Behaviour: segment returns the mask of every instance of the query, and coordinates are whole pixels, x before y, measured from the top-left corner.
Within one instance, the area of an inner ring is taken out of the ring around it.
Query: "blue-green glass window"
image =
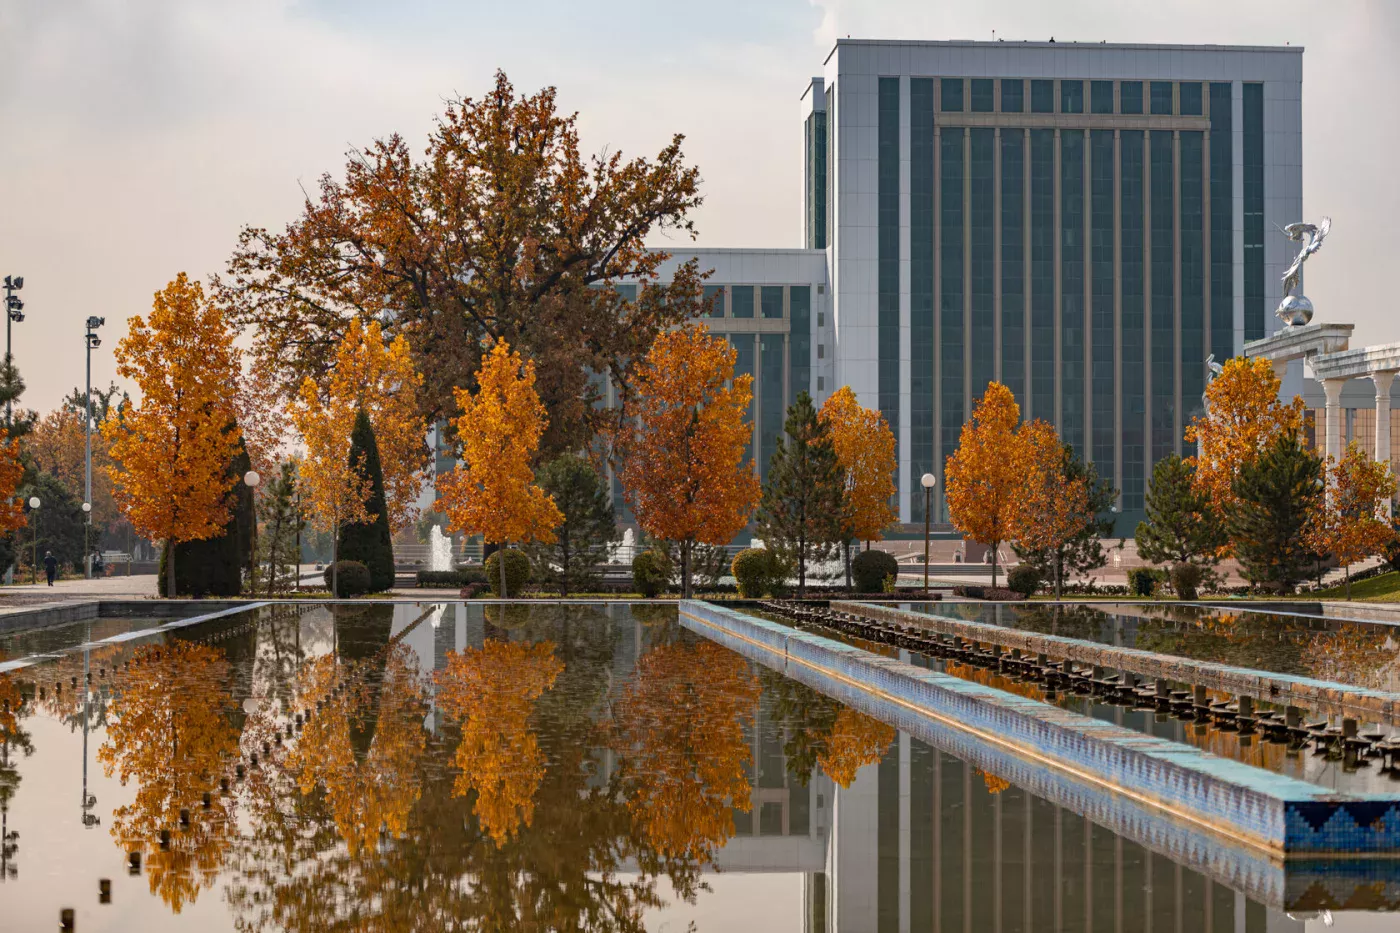
[[[1096,80],[1091,82],[1091,111],[1095,114],[1114,114],[1114,82],[1104,80]]]
[[[1025,130],[1004,128],[1001,133],[1001,266],[1000,271],[1002,299],[1002,381],[1012,392],[1022,406],[1025,402],[1025,246],[1024,242],[1025,178]]]
[[[1202,414],[1199,401],[1204,389],[1205,326],[1204,179],[1204,156],[1203,133],[1199,131],[1181,131],[1179,141],[1180,258],[1180,374],[1183,420]]]
[[[1144,297],[1145,281],[1144,138],[1142,132],[1124,130],[1120,134],[1120,304],[1122,459],[1122,496],[1124,513],[1141,512],[1144,502],[1145,472],[1145,342]]]
[[[948,112],[960,112],[964,109],[963,98],[964,83],[962,78],[942,78],[941,83],[941,110]]]
[[[985,78],[981,79],[970,79],[970,108],[972,112],[993,112],[995,108],[995,85],[993,79]]]
[[[1175,337],[1175,238],[1176,228],[1175,201],[1174,140],[1172,131],[1151,131],[1149,142],[1151,230],[1151,401],[1152,421],[1151,450],[1153,464],[1176,451],[1176,404],[1175,387],[1177,351]]]
[[[630,302],[635,302],[637,297],[638,287],[636,284],[615,284],[613,287],[615,292],[625,301]]]
[[[760,307],[762,317],[766,319],[781,319],[783,315],[783,296],[784,290],[783,286],[762,286],[760,292]]]
[[[1085,140],[1083,131],[1064,129],[1060,135],[1060,174],[1061,328],[1060,434],[1063,440],[1087,459],[1090,454],[1085,448],[1084,426],[1085,292],[1085,200],[1084,196]]]
[[[1023,79],[1000,79],[1001,99],[1001,111],[1009,113],[1023,113],[1024,105],[1025,83]]]
[[[1031,111],[1035,113],[1053,113],[1055,108],[1054,93],[1054,81],[1047,79],[1032,79],[1031,84]]]
[[[920,476],[935,469],[934,411],[935,387],[935,270],[934,253],[935,231],[935,184],[934,81],[929,78],[910,78],[910,196],[909,213],[910,235],[910,475]],[[922,521],[924,514],[924,496],[916,489],[910,501],[912,521]]]
[[[835,129],[835,83],[828,85],[826,92],[826,135],[825,158],[826,182],[824,188],[825,201],[826,235],[827,245],[834,245],[834,233],[831,228],[831,220],[835,217],[832,202],[835,189],[834,179],[835,163],[834,157],[835,151],[834,133]]]
[[[765,333],[759,336],[760,350],[760,377],[758,381],[759,409],[760,478],[767,479],[770,460],[776,448],[777,438],[782,434],[785,407],[783,393],[785,363],[784,358],[784,334]]]
[[[744,285],[740,286],[730,286],[730,305],[731,317],[738,318],[753,318],[755,310],[754,286]]]
[[[811,355],[811,301],[812,287],[808,285],[789,286],[790,341],[789,346],[789,391],[792,397],[803,391],[811,392],[810,377]]]
[[[995,244],[995,129],[977,127],[970,129],[969,202],[970,283],[969,334],[970,364],[970,399],[975,400],[981,397],[989,383],[995,379],[995,277],[996,267]]]
[[[879,407],[890,426],[899,425],[900,353],[900,250],[899,233],[900,211],[900,78],[883,76],[878,83],[877,154],[877,303],[878,399]]]
[[[811,249],[825,249],[827,237],[827,200],[826,196],[827,176],[827,115],[825,111],[816,111],[808,116],[805,141],[806,157],[807,247]]]
[[[1031,383],[1029,395],[1029,411],[1022,414],[1053,422],[1055,418],[1055,267],[1055,174],[1054,131],[1050,129],[1031,129],[1030,134],[1031,181],[1030,200],[1031,280],[1030,284],[1031,332]]]
[[[1233,236],[1233,138],[1232,85],[1228,82],[1215,82],[1210,85],[1210,156],[1211,256],[1210,349],[1218,362],[1234,356],[1233,315],[1234,277]]]
[[[1060,83],[1061,113],[1082,113],[1084,109],[1084,85],[1082,80],[1062,80]]]
[[[1124,81],[1119,84],[1120,106],[1120,113],[1125,114],[1143,114],[1143,81]]]
[[[1173,86],[1171,81],[1152,81],[1150,85],[1150,114],[1155,115],[1173,115]]]
[[[1243,254],[1244,340],[1261,339],[1265,334],[1264,205],[1265,194],[1264,170],[1263,84],[1246,82],[1242,87],[1243,101],[1242,151],[1243,173]]]
[[[1107,478],[1114,476],[1116,378],[1114,356],[1115,337],[1114,314],[1114,205],[1115,151],[1113,130],[1093,130],[1090,139],[1090,318],[1091,364],[1090,386],[1092,425],[1091,451],[1099,476]]]
[[[736,352],[736,360],[734,370],[735,378],[745,375],[756,376],[755,357],[755,334],[727,334],[729,342]],[[753,452],[752,432],[745,446],[745,460],[752,463]],[[745,421],[752,427],[754,420],[754,410],[752,403],[745,414]]]
[[[705,304],[709,309],[709,318],[723,318],[725,314],[725,287],[721,285],[705,285],[703,291],[703,299]]]
[[[964,129],[955,127],[943,127],[940,136],[940,203],[939,207],[940,245],[939,305],[940,309],[940,443],[942,456],[947,457],[957,449],[966,409],[964,394],[964,249]]]
[[[1198,82],[1182,82],[1178,86],[1180,114],[1184,116],[1199,116],[1203,114],[1203,101],[1202,84]]]

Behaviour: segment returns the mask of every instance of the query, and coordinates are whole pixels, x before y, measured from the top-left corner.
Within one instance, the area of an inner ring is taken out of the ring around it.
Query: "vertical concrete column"
[[[1342,455],[1342,434],[1340,396],[1346,379],[1333,378],[1321,380],[1326,400],[1325,455],[1339,461]]]
[[[1388,463],[1391,455],[1391,423],[1390,412],[1391,388],[1396,374],[1395,371],[1378,371],[1371,374],[1375,390],[1375,449],[1374,458],[1377,463]],[[1382,505],[1382,512],[1388,517],[1391,513],[1391,502],[1388,498]]]

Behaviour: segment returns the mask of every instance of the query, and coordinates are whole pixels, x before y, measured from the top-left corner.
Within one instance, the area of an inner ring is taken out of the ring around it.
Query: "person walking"
[[[45,570],[48,586],[53,587],[56,579],[58,568],[58,561],[53,555],[51,551],[47,551],[43,562]]]

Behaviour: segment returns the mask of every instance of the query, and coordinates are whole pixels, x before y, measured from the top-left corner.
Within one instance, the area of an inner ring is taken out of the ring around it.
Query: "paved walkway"
[[[88,580],[82,577],[57,581],[53,587],[47,586],[41,577],[37,585],[26,582],[0,586],[0,608],[24,606],[99,598],[141,598],[154,597],[157,593],[157,579],[154,574],[129,576],[119,575]]]

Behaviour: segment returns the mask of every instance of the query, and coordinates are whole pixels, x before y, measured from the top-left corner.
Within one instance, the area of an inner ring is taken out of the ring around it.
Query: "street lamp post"
[[[32,551],[31,584],[37,586],[37,512],[41,505],[41,500],[36,496],[32,496],[28,501],[31,515],[32,535]]]
[[[924,564],[924,589],[926,595],[929,587],[930,533],[931,492],[936,485],[936,476],[931,473],[926,473],[921,476],[921,481],[925,494],[925,530],[924,541],[925,545]]]
[[[7,369],[12,366],[11,339],[11,324],[24,321],[23,306],[23,301],[13,293],[23,288],[24,280],[22,276],[6,276],[3,283],[5,292],[6,330],[6,343],[5,362]],[[12,424],[12,399],[7,399],[6,406],[6,426],[8,431]]]
[[[92,493],[92,454],[91,443],[92,421],[91,374],[91,351],[101,346],[101,340],[94,331],[105,324],[105,317],[89,316],[85,323],[86,377],[85,440],[85,489],[84,493],[85,531],[84,560],[86,578],[91,579],[92,567],[90,535],[92,519],[91,511]]]
[[[248,559],[249,581],[252,595],[256,595],[256,570],[257,564],[256,557],[257,535],[256,490],[261,480],[260,474],[254,470],[250,470],[243,476],[243,481],[250,490],[253,498],[253,512],[251,528],[250,551]]]

